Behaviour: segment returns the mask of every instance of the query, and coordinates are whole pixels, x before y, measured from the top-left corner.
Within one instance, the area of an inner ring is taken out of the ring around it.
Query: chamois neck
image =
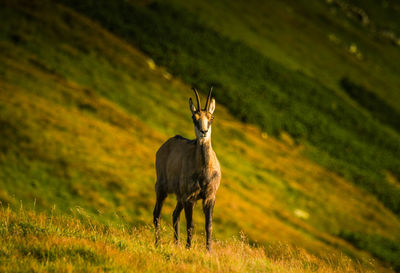
[[[210,136],[206,138],[197,138],[196,141],[197,145],[202,146],[211,146],[211,136]]]
[[[206,166],[210,164],[211,158],[212,147],[211,144],[211,136],[207,138],[197,138],[196,145],[196,149],[197,157],[201,164]]]

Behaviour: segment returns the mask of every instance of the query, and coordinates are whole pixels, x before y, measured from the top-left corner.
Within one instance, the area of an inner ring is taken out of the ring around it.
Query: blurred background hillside
[[[364,269],[400,271],[400,4],[396,1],[350,0],[248,1],[118,0],[0,0],[0,198],[1,206],[15,209],[22,206],[40,211],[71,215],[79,207],[99,223],[125,224],[134,227],[150,224],[155,201],[154,186],[155,181],[154,158],[158,147],[170,137],[178,134],[194,139],[194,132],[187,100],[192,96],[191,86],[197,86],[204,96],[212,85],[217,104],[213,126],[213,147],[220,161],[223,175],[214,213],[214,232],[217,239],[228,239],[242,231],[253,245],[265,246],[272,243],[283,242],[303,248],[311,254],[342,253],[359,262]],[[175,200],[171,195],[162,211],[163,225],[170,225]],[[199,205],[195,212],[196,234],[202,234],[204,219]]]

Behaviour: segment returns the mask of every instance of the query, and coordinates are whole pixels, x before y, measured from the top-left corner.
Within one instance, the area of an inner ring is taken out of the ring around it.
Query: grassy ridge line
[[[210,256],[203,248],[203,244],[195,237],[193,249],[187,250],[183,247],[178,247],[168,240],[164,240],[159,248],[154,247],[152,230],[146,227],[134,228],[124,225],[100,224],[88,216],[84,210],[74,210],[76,216],[55,216],[22,209],[17,212],[2,208],[0,212],[0,271],[5,272],[25,271],[28,269],[34,272],[70,272],[74,271],[85,272],[183,272],[324,272],[373,272],[342,256],[326,256],[320,259],[300,249],[296,249],[282,244],[276,244],[263,248],[250,246],[244,237],[227,241],[217,241],[214,245],[214,252]],[[172,230],[163,231],[172,237]]]
[[[258,124],[269,133],[279,134],[283,130],[301,140],[306,139],[319,149],[330,155],[335,160],[316,160],[352,180],[358,185],[377,195],[382,202],[396,213],[400,213],[400,191],[385,180],[382,170],[387,170],[399,177],[400,161],[396,155],[400,152],[400,137],[395,131],[380,124],[372,118],[359,112],[320,84],[299,73],[288,70],[239,42],[234,42],[205,27],[186,11],[167,4],[155,3],[145,7],[131,5],[124,2],[81,2],[70,0],[63,0],[62,2],[100,22],[107,28],[125,38],[153,57],[159,63],[166,66],[175,74],[183,78],[186,82],[195,84],[204,89],[210,85],[216,86],[216,97],[222,102],[239,118],[245,121]]]

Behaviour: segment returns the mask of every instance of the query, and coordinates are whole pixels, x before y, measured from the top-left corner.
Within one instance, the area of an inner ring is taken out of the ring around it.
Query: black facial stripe
[[[196,120],[194,115],[192,116],[193,122],[196,128],[200,131],[200,126],[199,128],[200,125],[198,121]]]
[[[196,119],[194,115],[192,116],[193,122],[196,128],[200,131],[201,131],[200,124]]]
[[[208,122],[208,129],[209,129],[211,125],[214,118],[214,116],[211,116],[210,120]]]
[[[213,115],[210,120],[208,122],[208,127],[210,127],[214,118]]]

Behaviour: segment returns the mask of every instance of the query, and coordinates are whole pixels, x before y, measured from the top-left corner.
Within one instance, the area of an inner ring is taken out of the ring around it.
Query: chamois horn
[[[209,111],[209,108],[211,100],[211,96],[213,88],[211,85],[210,91],[209,91],[206,103],[205,108],[204,110]]]
[[[201,107],[199,95],[197,89],[193,87],[194,88],[192,88],[196,96],[197,104],[197,109],[200,110],[200,106]]]

